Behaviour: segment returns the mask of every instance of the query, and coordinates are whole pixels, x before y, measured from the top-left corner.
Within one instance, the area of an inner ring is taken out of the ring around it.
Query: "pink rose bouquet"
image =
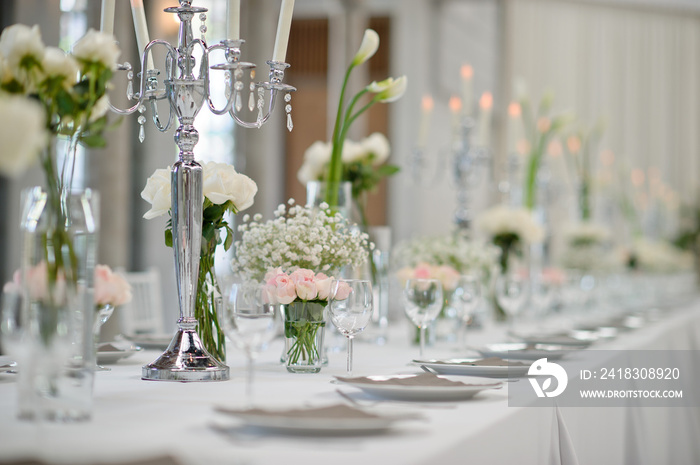
[[[287,305],[295,301],[314,302],[325,303],[329,297],[331,283],[334,278],[328,276],[322,272],[316,273],[308,269],[300,268],[288,274],[284,272],[281,268],[277,268],[267,273],[265,277],[265,283],[266,293],[270,301],[279,304]],[[346,299],[350,292],[350,287],[345,283],[341,283],[336,295],[338,299]]]

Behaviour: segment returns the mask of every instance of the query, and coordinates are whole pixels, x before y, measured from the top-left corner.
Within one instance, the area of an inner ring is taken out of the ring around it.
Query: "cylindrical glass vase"
[[[312,181],[307,183],[307,207],[318,207],[323,203],[327,203],[332,212],[338,212],[349,220],[351,220],[353,199],[352,196],[352,184],[348,181],[344,181],[337,183],[328,183],[321,181]]]
[[[48,193],[37,186],[24,192],[21,224],[23,245],[22,252],[23,323],[18,350],[19,374],[18,385],[19,417],[25,419],[71,422],[90,419],[91,413],[95,356],[93,332],[94,310],[94,272],[99,224],[98,195],[90,189],[79,193]]]
[[[325,303],[296,301],[281,307],[284,317],[285,348],[286,354],[286,369],[292,373],[316,373],[320,371],[323,363],[323,345],[325,326],[324,313]]]

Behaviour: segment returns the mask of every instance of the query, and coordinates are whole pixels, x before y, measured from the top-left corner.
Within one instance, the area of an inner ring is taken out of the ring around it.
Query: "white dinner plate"
[[[218,408],[219,412],[238,418],[245,426],[288,434],[321,435],[364,434],[381,432],[390,428],[395,422],[411,418],[407,416],[387,416],[368,413],[359,417],[354,415],[346,416],[341,413],[331,416],[307,416],[290,414],[290,411],[279,411],[254,409],[249,411],[241,411]]]
[[[15,361],[8,356],[0,356],[0,373],[4,372],[11,371],[11,370],[16,371],[17,367],[17,365]]]
[[[139,334],[127,336],[125,337],[134,344],[146,350],[165,350],[169,345],[175,334],[164,334]]]
[[[436,373],[443,375],[471,376],[495,378],[512,378],[525,376],[529,368],[529,364],[520,365],[521,362],[511,361],[517,365],[504,366],[498,365],[471,365],[470,362],[474,362],[480,359],[448,359],[446,360],[414,360],[414,362],[424,366]]]
[[[100,347],[98,345],[97,358],[97,364],[112,364],[116,363],[120,360],[129,357],[139,350],[133,347],[120,347],[121,344],[117,342],[118,343],[107,343],[115,347],[116,347],[120,350],[100,350]],[[105,344],[101,344],[101,348],[105,346]],[[116,346],[113,344],[117,344]]]
[[[576,348],[553,345],[541,344],[530,345],[525,343],[513,343],[508,342],[500,343],[488,344],[482,347],[475,348],[483,357],[498,357],[503,359],[520,360],[529,360],[533,361],[545,357],[551,360],[557,360],[577,349]]]
[[[597,335],[590,333],[578,332],[575,334],[534,334],[512,335],[527,344],[534,345],[538,344],[563,346],[579,348],[586,348],[591,345],[594,341],[598,339]]]
[[[418,401],[453,401],[470,399],[480,392],[489,389],[501,389],[503,382],[481,383],[458,383],[450,386],[410,385],[382,384],[338,379],[335,381],[341,384],[355,387],[373,396],[397,400]],[[379,376],[368,376],[369,379],[378,381],[418,376],[411,374],[405,375]]]

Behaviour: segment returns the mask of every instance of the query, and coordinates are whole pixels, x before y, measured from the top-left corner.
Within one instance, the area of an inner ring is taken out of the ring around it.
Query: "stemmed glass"
[[[110,304],[106,304],[97,306],[93,326],[93,336],[96,354],[96,364],[95,371],[111,371],[111,368],[102,366],[97,362],[97,358],[99,350],[99,345],[100,331],[102,326],[113,314],[115,307]]]
[[[469,322],[480,301],[482,292],[482,286],[478,277],[473,275],[461,275],[455,291],[455,295],[457,302],[458,313],[461,321],[460,330],[460,349],[466,349],[466,333]]]
[[[425,330],[427,326],[435,320],[443,306],[443,290],[441,282],[436,279],[408,279],[404,289],[404,308],[407,316],[419,329],[420,357],[423,359],[425,343]]]
[[[227,304],[224,307],[224,330],[230,341],[239,349],[244,350],[247,360],[247,378],[246,393],[248,406],[253,406],[253,392],[254,362],[258,354],[263,351],[279,331],[281,322],[278,306],[270,303],[263,284],[250,282],[232,284]]]
[[[508,325],[511,332],[515,325],[515,319],[520,313],[529,296],[529,283],[527,277],[514,273],[506,273],[497,276],[495,285],[496,289],[496,298],[499,304],[504,310],[508,317]]]
[[[339,279],[332,281],[330,290],[328,310],[332,322],[347,339],[347,376],[352,376],[353,344],[353,337],[365,329],[372,317],[373,305],[373,295],[370,280],[352,279]]]

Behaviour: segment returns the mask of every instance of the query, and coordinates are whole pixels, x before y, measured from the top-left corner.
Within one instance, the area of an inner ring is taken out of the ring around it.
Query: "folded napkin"
[[[494,366],[492,367],[501,366],[524,366],[529,365],[521,362],[510,361],[497,357],[489,357],[487,358],[470,361],[465,360],[463,361],[456,360],[452,361],[448,360],[444,361],[433,361],[430,363],[439,364],[459,365],[472,366]]]
[[[585,346],[589,345],[594,341],[590,339],[577,338],[567,334],[559,333],[561,334],[521,335],[514,335],[514,336],[526,341],[532,342],[530,343],[556,345],[578,345]]]
[[[300,408],[280,410],[270,410],[255,408],[240,410],[221,407],[217,407],[216,410],[222,413],[238,416],[247,415],[298,418],[331,418],[336,419],[340,418],[344,419],[351,418],[381,418],[380,416],[355,408],[342,404],[336,404],[331,406],[304,408]]]
[[[420,386],[424,387],[441,386],[447,387],[464,386],[496,386],[501,384],[501,382],[484,384],[483,383],[471,384],[455,381],[429,373],[422,373],[413,375],[403,375],[387,377],[354,377],[352,378],[336,376],[336,379],[343,382],[358,384],[388,385],[409,386]]]

